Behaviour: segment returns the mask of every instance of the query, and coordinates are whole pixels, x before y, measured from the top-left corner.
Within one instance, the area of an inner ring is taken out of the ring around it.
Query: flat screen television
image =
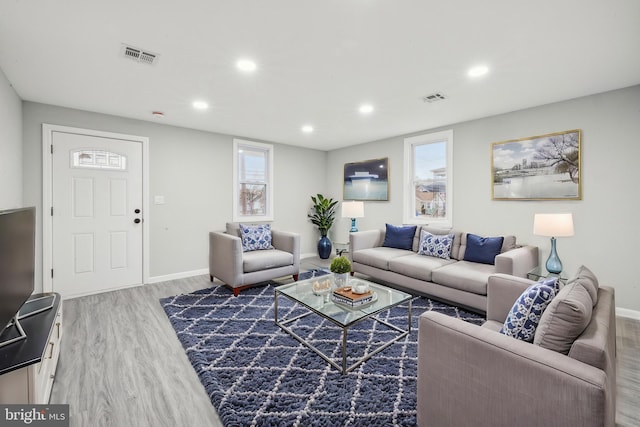
[[[23,305],[34,291],[35,255],[35,240],[36,212],[35,207],[22,208],[0,211],[0,329],[0,333],[4,333],[7,328],[16,325],[21,329],[17,320],[18,313]]]

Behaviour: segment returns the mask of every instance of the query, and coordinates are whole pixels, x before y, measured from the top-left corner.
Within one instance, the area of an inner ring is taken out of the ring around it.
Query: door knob
[[[136,209],[135,208],[134,213],[138,214],[142,211],[140,209]]]
[[[141,222],[141,219],[137,218],[135,220],[134,218],[134,223],[138,224],[139,223]]]

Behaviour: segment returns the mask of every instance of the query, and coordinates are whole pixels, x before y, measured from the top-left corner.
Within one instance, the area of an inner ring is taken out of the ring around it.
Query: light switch
[[[158,195],[154,196],[154,202],[156,205],[165,204],[165,200],[164,196],[161,196]]]

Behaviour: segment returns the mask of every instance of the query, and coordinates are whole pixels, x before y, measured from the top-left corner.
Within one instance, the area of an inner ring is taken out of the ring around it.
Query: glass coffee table
[[[322,295],[316,295],[312,289],[313,282],[329,279],[333,280],[331,274],[276,287],[274,292],[275,306],[275,322],[279,327],[316,353],[325,360],[344,374],[348,373],[373,356],[408,335],[411,330],[411,308],[413,296],[404,292],[358,278],[350,278],[350,286],[356,281],[366,283],[375,294],[374,301],[364,306],[352,308],[328,300]],[[342,329],[341,364],[324,353],[310,342],[293,331],[288,325],[300,319],[311,315],[315,315],[328,320]],[[362,357],[356,359],[355,363],[347,367],[347,347],[348,343],[347,334],[349,328],[367,319],[372,319],[399,333],[390,340],[383,342],[374,349],[365,353]],[[407,322],[407,329],[402,329],[379,318],[378,314],[408,301]],[[306,312],[293,318],[279,319],[278,302],[282,296],[306,308]]]

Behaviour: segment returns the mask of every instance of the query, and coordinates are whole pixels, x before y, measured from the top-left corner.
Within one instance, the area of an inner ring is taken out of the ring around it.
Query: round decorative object
[[[328,259],[331,253],[332,249],[332,244],[329,238],[325,236],[322,236],[318,242],[318,245],[317,245],[319,257],[322,259]]]

